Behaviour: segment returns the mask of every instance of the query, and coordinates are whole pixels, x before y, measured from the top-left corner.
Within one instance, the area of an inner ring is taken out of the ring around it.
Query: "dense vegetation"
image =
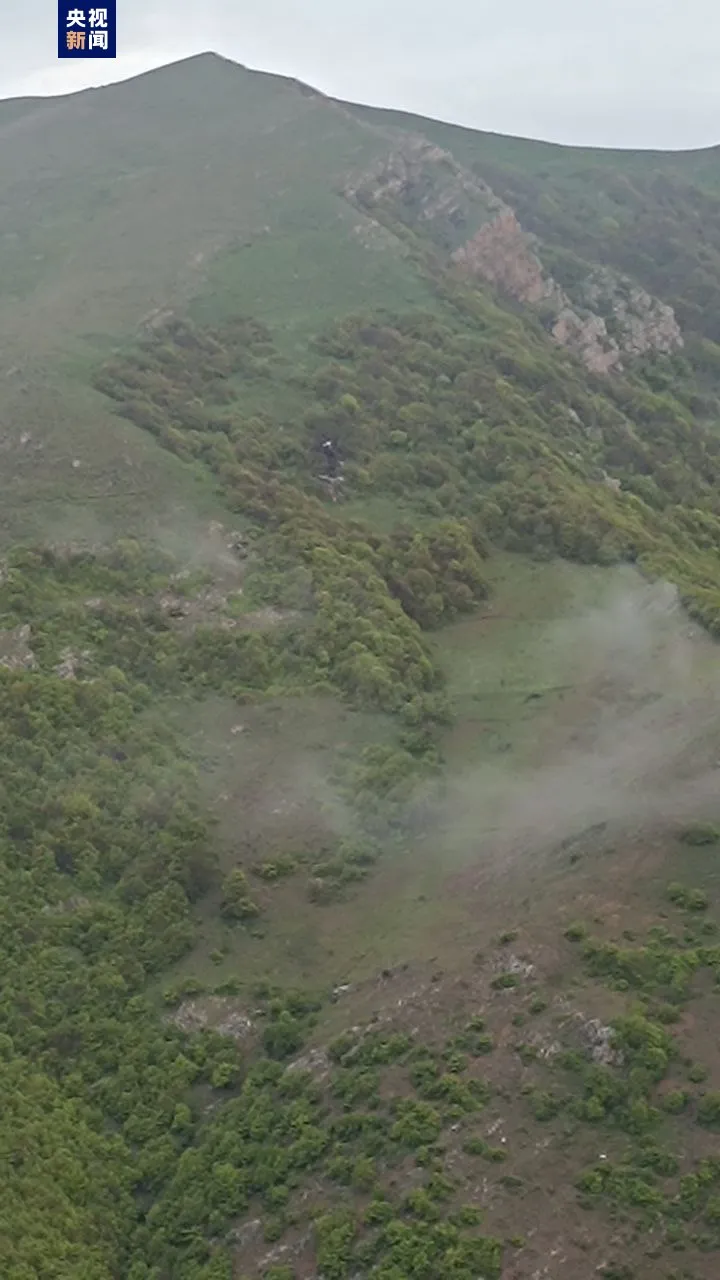
[[[397,705],[399,672],[408,702],[432,690],[406,616],[426,629],[471,608],[484,593],[480,557],[491,543],[515,550],[605,564],[625,559],[677,583],[688,606],[713,630],[718,618],[717,576],[720,521],[717,492],[720,457],[720,350],[707,341],[691,343],[682,355],[649,358],[622,378],[591,381],[574,361],[557,353],[539,327],[501,311],[475,290],[461,287],[435,265],[434,279],[447,313],[350,317],[317,337],[303,369],[275,354],[269,332],[250,321],[232,321],[208,334],[177,323],[135,356],[106,365],[98,384],[121,403],[122,411],[182,456],[198,456],[213,469],[235,509],[272,534],[272,554],[310,570],[310,590],[323,595],[313,644],[329,657],[331,672],[339,683],[387,706]],[[318,443],[328,433],[341,442],[347,492],[362,501],[378,494],[399,503],[407,518],[384,537],[357,521],[338,520],[313,497]],[[392,662],[379,637],[385,627],[403,638]],[[370,598],[378,633],[373,637],[357,615],[367,615]],[[248,414],[246,401],[266,408]],[[338,620],[321,624],[330,609]],[[352,634],[352,660],[345,654]]]

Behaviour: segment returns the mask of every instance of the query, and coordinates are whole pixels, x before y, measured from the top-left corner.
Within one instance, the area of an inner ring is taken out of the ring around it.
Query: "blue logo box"
[[[87,59],[116,57],[116,0],[105,0],[99,5],[70,4],[63,1],[58,3],[58,58],[82,58]]]

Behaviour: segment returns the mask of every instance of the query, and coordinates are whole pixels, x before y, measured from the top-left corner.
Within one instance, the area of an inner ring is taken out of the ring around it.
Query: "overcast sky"
[[[716,0],[198,0],[118,0],[118,56],[115,62],[72,63],[57,60],[56,0],[0,0],[0,8],[14,10],[0,47],[0,97],[61,93],[134,75],[155,66],[210,49],[254,68],[295,76],[333,95],[377,105],[393,106],[487,130],[578,144],[673,148],[720,144],[720,3]]]

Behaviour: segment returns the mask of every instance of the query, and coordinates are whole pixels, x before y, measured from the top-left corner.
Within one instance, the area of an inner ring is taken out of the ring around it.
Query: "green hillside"
[[[370,257],[345,234],[352,219],[333,187],[344,166],[365,162],[378,149],[374,133],[290,82],[244,71],[210,54],[140,78],[131,85],[90,90],[45,106],[26,101],[0,119],[0,160],[3,176],[0,253],[0,342],[3,354],[2,414],[7,425],[8,464],[3,470],[2,515],[9,530],[52,526],[58,512],[69,521],[82,507],[102,525],[147,524],[150,494],[157,518],[183,500],[188,514],[203,497],[203,480],[157,456],[142,437],[109,419],[106,406],[89,391],[89,371],[107,348],[169,308],[183,308],[205,283],[209,266],[225,253],[247,259],[247,303],[254,309],[261,289],[266,311],[285,315],[297,268],[304,268],[294,287],[297,320],[375,298],[419,303],[425,292],[410,269]],[[334,285],[314,283],[326,239],[338,242],[338,270]],[[265,240],[277,241],[276,280],[268,267]],[[33,437],[27,447],[18,442],[25,430]]]
[[[206,54],[121,84],[55,99],[0,103],[0,418],[3,448],[0,589],[1,1183],[0,1274],[8,1280],[550,1280],[715,1280],[720,1256],[719,852],[720,416],[720,150],[668,155],[565,149],[331,101],[293,81],[257,73]],[[342,478],[326,474],[321,444],[336,441]]]

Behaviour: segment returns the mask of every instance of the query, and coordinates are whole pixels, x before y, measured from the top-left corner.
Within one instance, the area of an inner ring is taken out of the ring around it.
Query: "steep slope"
[[[672,309],[612,270],[577,262],[570,296],[544,268],[534,239],[523,230],[513,209],[483,181],[457,163],[451,153],[431,146],[423,139],[401,136],[395,149],[379,165],[353,179],[345,188],[345,195],[368,214],[375,215],[391,228],[399,223],[431,239],[461,273],[494,286],[504,298],[536,307],[554,338],[580,355],[591,372],[602,373],[622,369],[623,354],[633,357],[655,351],[671,353],[683,346],[683,338]]]
[[[587,1272],[612,1280],[714,1280],[720,1248],[720,1068],[716,1032],[720,874],[717,781],[720,596],[720,354],[714,270],[716,157],[581,153],[333,103],[303,86],[203,55],[120,86],[0,109],[0,405],[5,555],[0,570],[0,1075],[3,1085],[0,1271],[11,1280],[295,1280],[576,1279]],[[324,475],[323,441],[339,447],[342,477]],[[707,264],[706,306],[695,272]],[[652,194],[670,190],[659,215]]]
[[[357,108],[358,118],[422,135],[453,154],[457,161],[484,180],[513,208],[526,230],[539,236],[545,247],[545,260],[564,285],[571,286],[587,269],[587,261],[629,272],[637,281],[675,307],[681,323],[718,341],[720,326],[720,147],[685,153],[643,153],[566,147],[496,136],[393,112]]]

